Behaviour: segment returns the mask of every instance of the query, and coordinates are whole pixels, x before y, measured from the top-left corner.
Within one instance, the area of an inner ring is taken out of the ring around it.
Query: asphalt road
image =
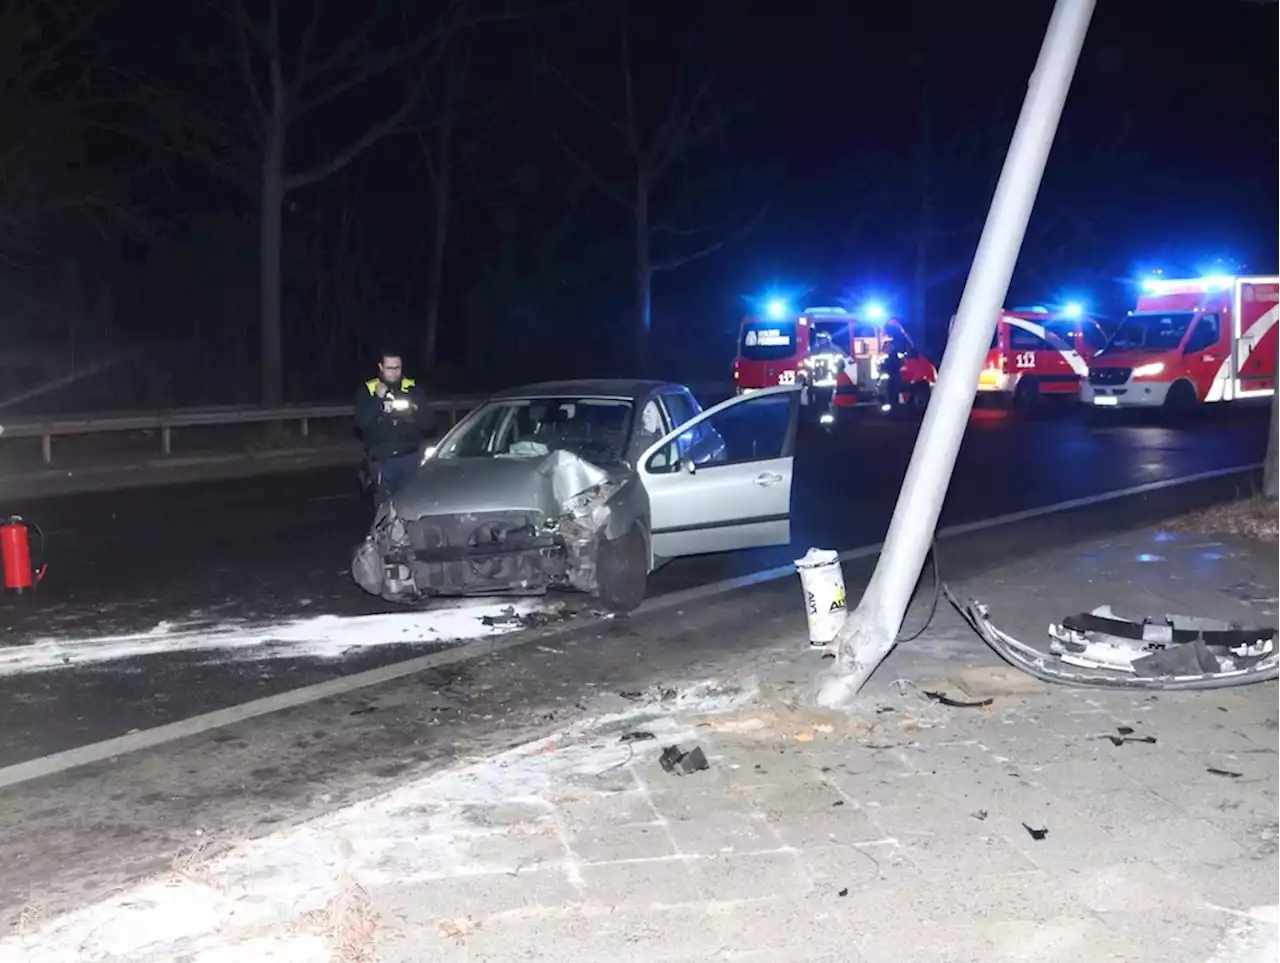
[[[49,573],[38,594],[0,609],[0,627],[6,647],[49,637],[80,638],[149,631],[160,623],[220,623],[228,620],[271,621],[322,614],[366,614],[398,610],[364,594],[348,576],[349,553],[363,536],[370,510],[359,496],[353,471],[324,469],[298,474],[41,500],[4,506],[38,521],[47,533]],[[1266,410],[1225,414],[1177,428],[1128,422],[1093,428],[1070,416],[1025,421],[1001,412],[975,411],[961,453],[941,524],[959,524],[1149,482],[1261,461],[1265,444]],[[0,676],[0,766],[403,658],[431,648],[425,645],[378,645],[350,658],[219,661],[185,650],[74,669]],[[676,561],[654,575],[650,594],[661,594],[787,562],[814,545],[843,549],[880,541],[887,528],[914,439],[915,425],[872,420],[838,437],[808,440],[798,455],[792,505],[793,541],[789,548]]]

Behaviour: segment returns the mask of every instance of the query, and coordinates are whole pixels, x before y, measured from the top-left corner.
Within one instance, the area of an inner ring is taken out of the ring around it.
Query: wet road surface
[[[274,622],[323,614],[354,615],[404,611],[365,595],[349,578],[349,553],[362,537],[370,514],[350,469],[39,500],[7,507],[39,521],[48,535],[49,576],[37,595],[0,610],[4,646],[45,638],[82,638],[151,631],[159,623]],[[1266,410],[1202,419],[1183,427],[1122,423],[1093,428],[1073,416],[1025,421],[1000,412],[974,412],[940,524],[963,523],[1151,482],[1259,462],[1264,454]],[[33,674],[0,674],[0,765],[391,662],[432,649],[431,643],[379,645],[341,659],[281,658],[226,660],[211,652],[178,651]],[[650,594],[658,595],[788,562],[813,545],[843,549],[874,543],[884,536],[911,450],[916,425],[873,420],[837,437],[807,439],[798,455],[792,503],[793,541],[789,547],[675,561],[653,576]],[[1220,498],[1236,483],[1228,480],[1214,488]]]

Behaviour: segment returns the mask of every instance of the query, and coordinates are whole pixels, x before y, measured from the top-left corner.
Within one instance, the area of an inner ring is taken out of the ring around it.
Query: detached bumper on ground
[[[1167,690],[1224,688],[1277,679],[1280,674],[1280,657],[1277,653],[1275,628],[1246,628],[1215,620],[1170,615],[1163,624],[1139,623],[1115,617],[1107,607],[1065,619],[1062,625],[1049,625],[1049,651],[1026,644],[998,628],[990,619],[987,606],[974,598],[963,604],[944,586],[945,596],[983,640],[1006,662],[1043,681],[1078,686]]]

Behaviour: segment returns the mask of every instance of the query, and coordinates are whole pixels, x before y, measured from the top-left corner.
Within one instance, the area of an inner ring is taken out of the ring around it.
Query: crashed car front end
[[[439,502],[416,505],[391,500],[380,509],[366,538],[354,555],[351,574],[364,590],[394,602],[413,602],[437,596],[539,595],[553,589],[571,589],[593,594],[597,593],[596,564],[599,547],[621,523],[634,519],[636,482],[628,474],[612,473],[563,450],[539,459],[526,459],[528,482],[522,489],[519,507],[467,510],[456,504],[453,511],[434,511]]]

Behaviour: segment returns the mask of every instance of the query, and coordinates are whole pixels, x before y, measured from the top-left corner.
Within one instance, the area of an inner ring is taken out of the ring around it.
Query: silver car
[[[436,596],[535,595],[562,588],[590,593],[612,608],[628,612],[643,602],[649,573],[670,558],[790,543],[790,501],[800,394],[797,386],[781,386],[734,397],[704,412],[687,387],[678,384],[637,380],[586,380],[539,384],[503,391],[471,412],[428,451],[415,478],[378,510],[368,535],[353,558],[352,575],[365,591],[395,602],[416,602]]]

